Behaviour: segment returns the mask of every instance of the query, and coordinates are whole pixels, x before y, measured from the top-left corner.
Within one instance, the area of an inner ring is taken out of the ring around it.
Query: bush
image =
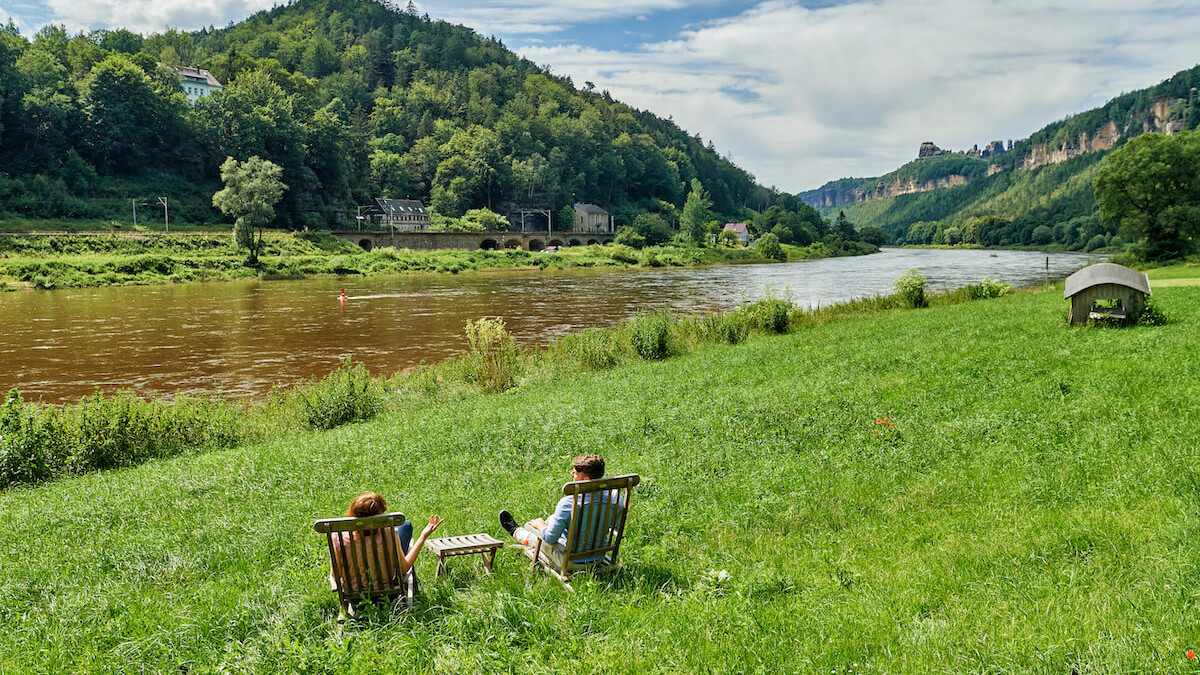
[[[37,416],[23,401],[18,390],[11,389],[0,411],[0,488],[20,483],[39,481],[50,476],[47,454],[49,437]]]
[[[646,245],[646,241],[645,237],[638,233],[630,227],[626,226],[621,228],[617,233],[613,240],[614,244],[630,247],[636,249],[643,249]]]
[[[604,370],[615,366],[620,361],[621,347],[613,331],[602,329],[589,329],[577,335],[568,336],[559,341],[556,347],[570,355],[584,370]]]
[[[652,248],[648,248],[641,251],[638,257],[638,262],[639,266],[648,267],[659,267],[663,265],[663,261],[659,257],[656,249]]]
[[[914,308],[926,307],[928,303],[925,293],[926,278],[915,268],[909,270],[902,276],[895,280],[894,285],[898,298],[903,306]]]
[[[662,360],[668,358],[674,351],[673,347],[672,332],[673,323],[669,314],[665,309],[659,312],[643,314],[637,317],[626,326],[631,346],[636,354],[644,360]]]
[[[759,237],[754,246],[762,257],[782,261],[787,261],[787,255],[783,250],[777,237],[771,233],[767,233]]]
[[[751,329],[777,334],[786,333],[789,329],[790,323],[789,318],[794,306],[790,301],[778,298],[769,293],[764,297],[738,310],[737,313],[743,317]]]
[[[707,342],[737,344],[745,340],[749,331],[747,323],[737,314],[722,315],[718,314],[712,314],[699,319],[697,328],[700,339]]]
[[[981,283],[976,285],[969,285],[965,287],[969,300],[997,298],[1013,293],[1013,287],[1009,284],[992,280],[986,277]]]
[[[465,369],[464,380],[478,385],[486,391],[499,392],[512,388],[515,384],[520,368],[519,353],[514,339],[507,331],[502,319],[481,318],[477,321],[466,323],[466,333],[470,349],[464,358],[463,365]]]
[[[1137,321],[1137,325],[1152,326],[1160,326],[1168,323],[1168,318],[1166,315],[1150,297],[1146,297],[1144,309]]]
[[[340,366],[324,379],[312,382],[297,392],[303,420],[307,426],[316,429],[328,430],[350,422],[368,420],[379,414],[384,408],[384,392],[381,384],[373,379],[363,364],[353,362],[350,357],[343,357]]]

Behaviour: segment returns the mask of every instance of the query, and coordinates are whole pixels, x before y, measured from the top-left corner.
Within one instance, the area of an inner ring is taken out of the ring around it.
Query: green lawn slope
[[[558,379],[498,395],[446,395],[363,424],[0,493],[0,672],[309,673],[458,672],[1191,673],[1185,650],[1200,647],[1200,469],[1196,439],[1200,408],[1200,287],[1170,286],[1154,294],[1171,321],[1162,327],[1068,328],[1062,290],[858,318],[729,347],[708,347],[671,360]],[[436,512],[447,520],[439,534],[500,533],[494,514],[504,506],[523,518],[546,514],[567,474],[567,459],[584,451],[606,455],[611,473],[640,472],[620,573],[577,581],[574,594],[506,549],[487,578],[476,560],[454,559],[450,576],[435,584],[430,559],[421,560],[422,588],[416,611],[341,624],[326,581],[327,555],[311,521],[341,513],[354,494],[372,488],[419,522]]]

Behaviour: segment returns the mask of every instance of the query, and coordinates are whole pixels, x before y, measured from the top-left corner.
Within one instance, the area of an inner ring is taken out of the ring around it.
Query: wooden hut
[[[1108,317],[1136,321],[1144,309],[1146,298],[1152,292],[1146,275],[1124,266],[1111,263],[1101,263],[1083,268],[1066,279],[1063,298],[1071,300],[1069,319],[1071,324],[1083,324],[1090,318]]]

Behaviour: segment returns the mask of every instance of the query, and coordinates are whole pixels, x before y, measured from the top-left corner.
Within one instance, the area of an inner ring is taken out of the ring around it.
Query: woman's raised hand
[[[437,515],[431,515],[428,523],[423,530],[424,535],[430,534],[438,528],[444,520]]]

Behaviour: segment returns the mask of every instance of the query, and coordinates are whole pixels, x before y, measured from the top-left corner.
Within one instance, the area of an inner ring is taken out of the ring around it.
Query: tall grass
[[[363,364],[354,362],[348,357],[343,357],[340,367],[324,378],[311,381],[307,386],[299,388],[295,393],[295,398],[300,408],[303,421],[309,427],[321,430],[333,429],[344,424],[371,419],[380,413],[385,407],[385,392],[382,382],[372,377]]]
[[[483,318],[466,324],[466,332],[469,348],[459,361],[464,379],[488,392],[502,392],[515,386],[521,367],[521,356],[515,340],[507,330],[502,319]]]

